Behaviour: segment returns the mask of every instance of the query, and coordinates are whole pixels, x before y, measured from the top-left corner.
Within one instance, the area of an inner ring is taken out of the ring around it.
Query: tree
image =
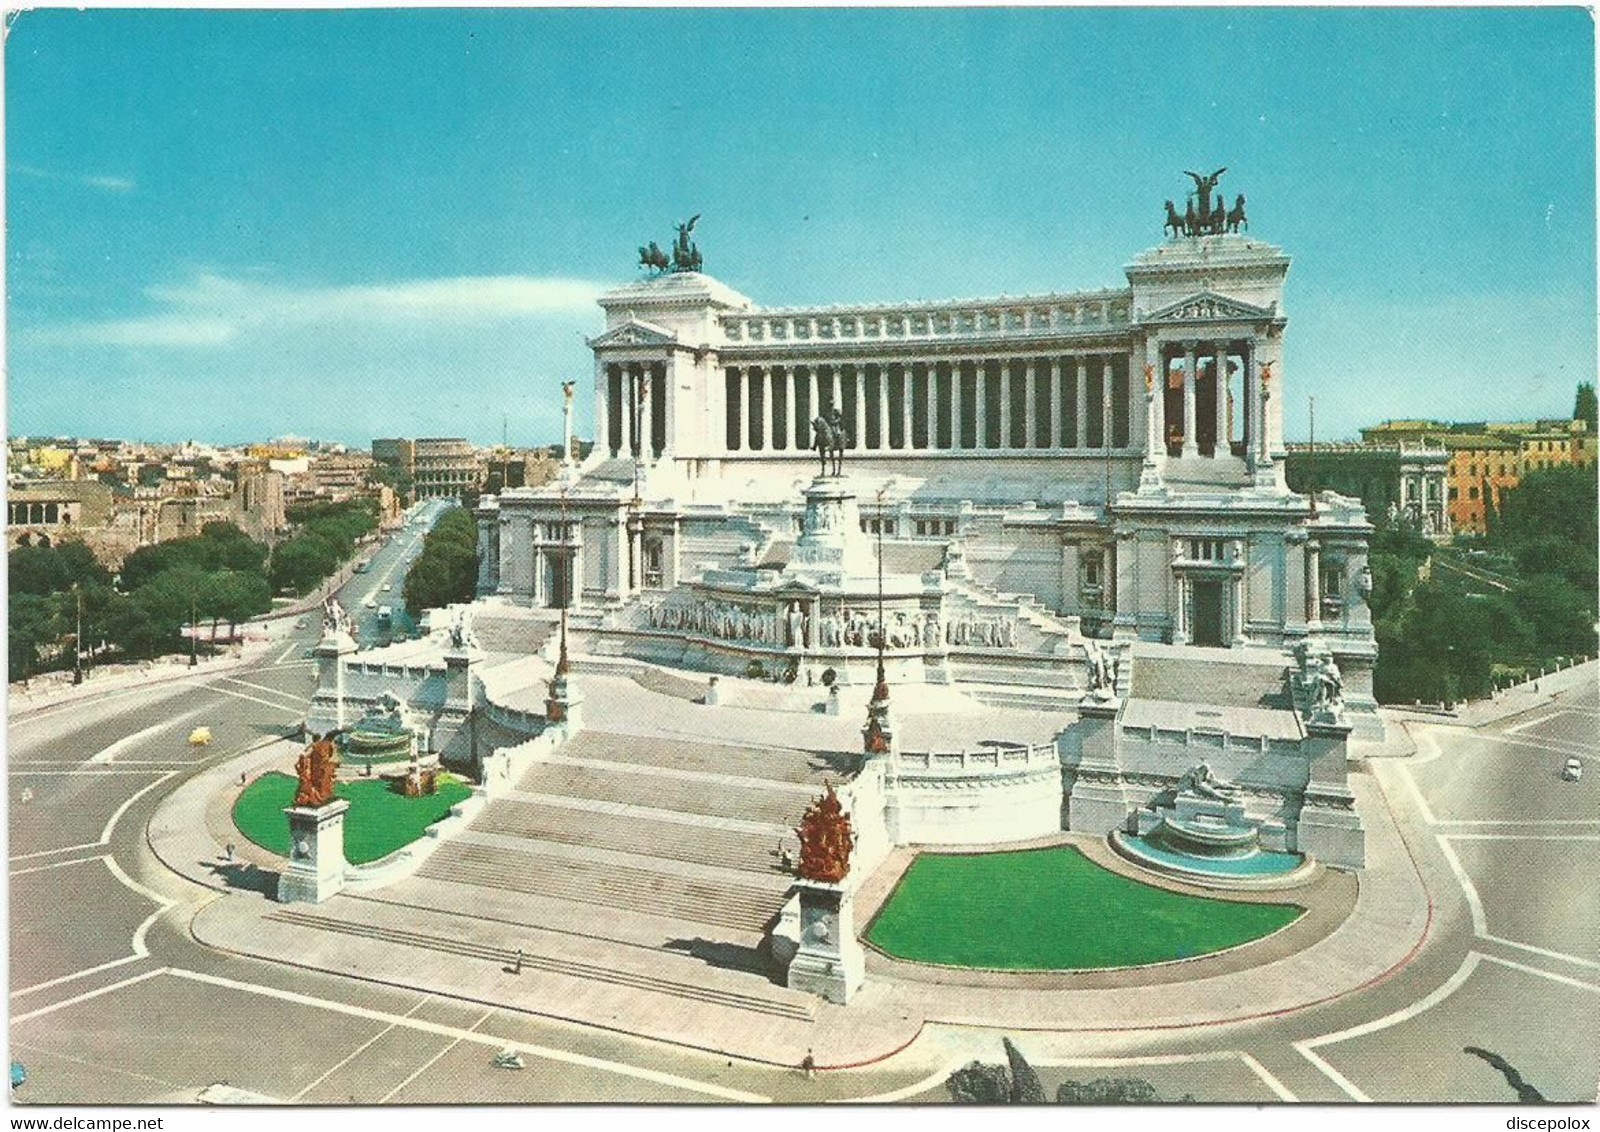
[[[8,612],[8,663],[12,679],[26,679],[41,670],[42,655],[47,647],[59,645],[68,628],[62,613],[62,603],[60,595],[13,592],[10,598]]]
[[[11,593],[41,595],[68,591],[74,584],[110,586],[110,574],[94,557],[92,552],[83,544],[70,542],[51,547],[19,546],[7,554],[9,582]]]
[[[476,591],[477,573],[477,523],[466,510],[454,509],[445,514],[425,538],[423,550],[407,575],[404,590],[406,607],[415,617],[424,610],[470,600]]]
[[[1591,433],[1600,429],[1600,403],[1597,399],[1595,383],[1583,382],[1578,385],[1572,419],[1585,421]]]

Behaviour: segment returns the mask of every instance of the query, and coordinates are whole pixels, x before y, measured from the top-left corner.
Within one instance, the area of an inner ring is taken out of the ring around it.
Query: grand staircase
[[[780,858],[797,850],[793,829],[805,808],[840,771],[827,756],[798,749],[753,748],[697,739],[671,739],[585,730],[527,772],[515,789],[491,801],[464,831],[439,849],[413,878],[360,897],[352,915],[331,918],[291,911],[296,923],[350,936],[366,933],[389,942],[504,966],[521,951],[525,966],[592,1010],[609,1009],[607,995],[655,993],[737,1013],[755,1012],[773,1020],[810,1018],[812,1000],[771,982],[762,937],[786,900],[792,878]]]

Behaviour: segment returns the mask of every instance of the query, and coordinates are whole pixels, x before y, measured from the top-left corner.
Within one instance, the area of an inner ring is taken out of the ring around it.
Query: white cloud
[[[356,285],[298,287],[207,272],[178,283],[150,287],[145,294],[160,308],[144,316],[106,320],[87,320],[34,328],[25,334],[33,343],[144,346],[207,347],[224,345],[251,331],[280,331],[298,328],[347,328],[398,323],[410,326],[463,324],[593,312],[602,285],[574,279],[519,276],[468,276]]]
[[[9,167],[14,171],[33,178],[74,184],[107,192],[128,193],[135,191],[137,187],[136,182],[128,177],[106,174],[74,174],[62,173],[25,164],[13,164]]]

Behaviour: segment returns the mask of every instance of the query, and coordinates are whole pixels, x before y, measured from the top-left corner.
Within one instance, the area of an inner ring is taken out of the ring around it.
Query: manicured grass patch
[[[352,803],[344,819],[345,856],[350,863],[361,864],[377,860],[418,839],[425,828],[447,816],[451,807],[471,796],[470,788],[452,776],[440,774],[437,794],[411,799],[391,791],[387,783],[378,780],[340,782],[334,793]],[[288,820],[282,811],[292,803],[298,781],[294,776],[270,772],[251,783],[236,802],[233,813],[234,824],[248,840],[276,855],[287,857],[290,851]]]
[[[919,854],[875,920],[865,938],[890,955],[934,964],[1018,970],[1063,970],[1133,966],[1191,957],[1228,948],[1268,935],[1297,919],[1305,910],[1293,905],[1245,903],[1181,895],[1129,880],[1095,864],[1073,847],[971,855]]]

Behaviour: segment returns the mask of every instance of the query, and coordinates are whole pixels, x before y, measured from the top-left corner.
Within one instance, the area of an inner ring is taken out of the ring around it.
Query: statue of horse
[[[829,475],[829,457],[832,461],[832,475],[837,476],[841,474],[843,450],[851,444],[851,438],[843,423],[842,415],[834,409],[828,416],[816,416],[812,422],[814,438],[813,445],[818,452],[821,475]]]
[[[1195,236],[1201,234],[1199,221],[1196,214],[1194,200],[1192,195],[1188,200],[1183,221],[1185,233],[1190,236]]]
[[[639,247],[640,260],[639,266],[661,272],[666,272],[670,266],[670,262],[667,256],[653,240],[649,245]]]
[[[1183,220],[1177,212],[1173,203],[1170,199],[1165,202],[1166,212],[1166,220],[1163,229],[1164,233],[1170,230],[1174,238],[1183,235]]]
[[[1228,232],[1238,232],[1242,229],[1248,231],[1249,226],[1246,214],[1246,199],[1243,194],[1239,194],[1233,207],[1227,214],[1226,226]]]

